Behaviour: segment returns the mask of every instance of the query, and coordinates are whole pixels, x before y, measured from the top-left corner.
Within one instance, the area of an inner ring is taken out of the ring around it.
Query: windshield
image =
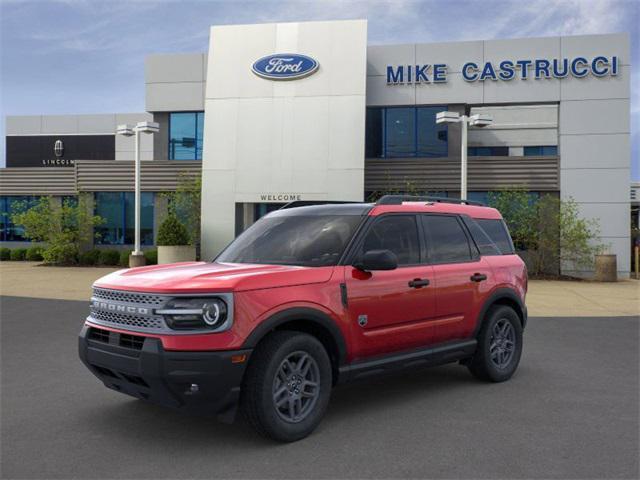
[[[360,215],[314,215],[304,216],[296,215],[294,216],[267,216],[258,221],[237,238],[216,260],[216,262],[233,263],[272,264],[310,266],[331,266],[336,265],[362,219]]]

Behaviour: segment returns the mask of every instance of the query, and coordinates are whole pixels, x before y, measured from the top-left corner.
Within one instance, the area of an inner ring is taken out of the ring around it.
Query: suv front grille
[[[141,304],[159,306],[163,305],[167,299],[160,295],[110,290],[99,288],[93,288],[93,297],[97,299],[113,301],[134,304]]]
[[[124,314],[96,309],[97,308],[91,308],[91,317],[96,320],[122,326],[134,327],[160,330],[164,328],[164,320],[160,317]]]
[[[134,335],[124,334],[120,334],[120,338],[119,343],[121,347],[130,348],[138,350],[142,350],[144,342],[144,337]]]
[[[100,329],[94,328],[90,328],[89,333],[89,339],[104,343],[109,343],[110,332],[107,330]]]

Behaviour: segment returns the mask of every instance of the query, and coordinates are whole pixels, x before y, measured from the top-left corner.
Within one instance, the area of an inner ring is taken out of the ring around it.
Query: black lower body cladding
[[[83,363],[109,388],[134,397],[165,406],[186,410],[200,414],[217,415],[221,421],[233,422],[239,398],[241,382],[252,350],[201,352],[177,352],[164,350],[159,339],[134,335],[124,335],[84,325],[79,336],[79,356]]]

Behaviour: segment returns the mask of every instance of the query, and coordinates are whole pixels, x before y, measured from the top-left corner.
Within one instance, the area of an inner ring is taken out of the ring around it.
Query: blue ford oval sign
[[[317,61],[312,58],[305,55],[297,54],[273,54],[259,59],[253,64],[252,69],[253,73],[265,79],[278,80],[292,80],[306,77],[314,73],[318,69],[319,65]]]

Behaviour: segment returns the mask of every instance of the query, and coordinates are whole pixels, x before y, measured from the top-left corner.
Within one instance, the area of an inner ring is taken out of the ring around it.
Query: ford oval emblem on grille
[[[293,80],[306,77],[316,72],[319,66],[318,62],[312,58],[305,55],[297,54],[288,54],[285,53],[266,56],[259,59],[253,64],[252,69],[253,73],[265,79],[278,80]]]

